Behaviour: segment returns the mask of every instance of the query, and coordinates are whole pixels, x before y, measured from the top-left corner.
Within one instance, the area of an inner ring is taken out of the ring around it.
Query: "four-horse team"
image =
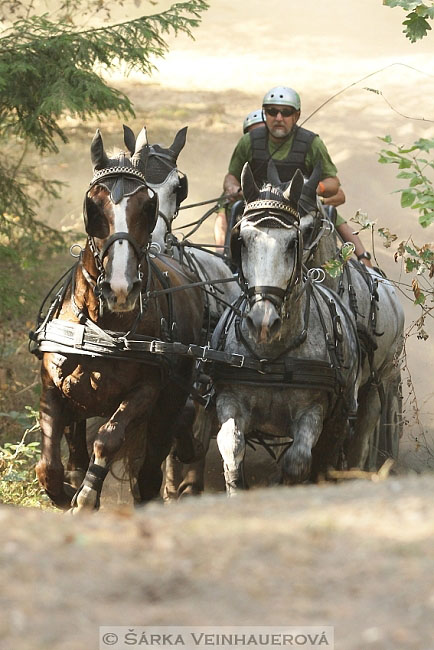
[[[166,493],[175,496],[203,491],[205,458],[211,437],[217,438],[228,496],[246,487],[243,466],[247,444],[260,444],[278,459],[283,484],[294,484],[326,476],[329,469],[378,469],[388,457],[396,457],[402,432],[400,358],[405,320],[392,283],[372,263],[359,238],[336,213],[335,207],[345,200],[333,163],[320,136],[297,125],[300,114],[300,98],[293,89],[278,86],[265,93],[262,110],[255,112],[233,154],[225,180],[223,199],[206,214],[218,212],[216,246],[199,247],[187,238],[178,241],[171,226],[187,193],[187,177],[177,168],[177,158],[185,144],[187,128],[180,129],[171,146],[149,145],[145,128],[136,136],[124,126],[125,151],[108,157],[98,130],[91,144],[93,175],[82,204],[87,241],[70,272],[58,283],[39,313],[37,330],[32,334],[33,350],[42,360],[40,418],[42,437],[41,458],[37,466],[37,477],[54,504],[75,513],[98,508],[104,480],[114,461],[122,458],[128,470],[135,503],[143,503],[160,496],[165,462]],[[322,267],[330,258],[342,259],[340,277],[327,277]],[[336,234],[356,252],[353,260],[341,254]],[[86,420],[103,417],[94,436],[86,432]],[[61,455],[61,441],[65,435],[70,453],[65,470]]]

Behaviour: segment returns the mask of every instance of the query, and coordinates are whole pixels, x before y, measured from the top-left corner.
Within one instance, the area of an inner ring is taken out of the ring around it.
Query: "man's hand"
[[[232,202],[242,198],[242,194],[239,180],[231,174],[226,174],[223,185],[224,192],[228,199]]]

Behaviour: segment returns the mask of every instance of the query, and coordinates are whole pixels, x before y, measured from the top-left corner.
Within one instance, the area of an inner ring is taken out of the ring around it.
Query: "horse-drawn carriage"
[[[244,486],[243,463],[246,443],[253,439],[267,447],[283,439],[281,462],[284,482],[295,483],[316,478],[330,467],[378,465],[384,455],[395,454],[400,432],[400,374],[398,360],[402,342],[403,316],[392,285],[379,274],[352,266],[337,288],[322,285],[318,270],[333,239],[312,187],[299,173],[284,187],[274,177],[263,189],[256,187],[248,165],[243,172],[244,212],[232,232],[231,253],[240,273],[234,276],[222,256],[172,236],[172,222],[187,191],[186,179],[177,169],[176,160],[185,142],[185,129],[179,132],[170,148],[148,145],[145,129],[137,137],[126,127],[123,133],[128,152],[109,159],[98,131],[91,145],[94,174],[83,203],[87,242],[76,264],[55,293],[47,310],[42,309],[32,348],[42,359],[42,390],[41,403],[42,455],[37,467],[38,478],[55,505],[75,511],[98,508],[104,478],[115,458],[125,457],[134,480],[136,502],[146,502],[161,493],[162,465],[171,450],[183,461],[198,461],[190,469],[200,486],[204,462],[199,450],[207,450],[210,436],[215,434],[223,460],[226,489],[231,495]],[[86,419],[96,416],[105,418],[93,441],[90,459],[86,441]],[[82,472],[79,483],[66,481],[59,445],[65,433],[70,451],[66,477]],[[195,408],[184,408],[189,395],[199,403]],[[201,376],[206,375],[207,395],[200,388]],[[170,457],[169,478],[175,461]],[[389,440],[380,446],[378,436]]]

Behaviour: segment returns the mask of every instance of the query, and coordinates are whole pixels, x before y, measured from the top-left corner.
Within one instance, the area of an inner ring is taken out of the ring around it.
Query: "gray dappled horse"
[[[197,276],[198,280],[209,283],[204,288],[204,298],[206,306],[206,321],[203,328],[207,330],[205,344],[209,341],[212,331],[228,304],[232,304],[240,294],[240,289],[229,267],[221,256],[200,248],[178,242],[172,233],[172,224],[177,215],[181,202],[186,198],[188,188],[186,176],[180,172],[177,166],[177,159],[186,142],[187,126],[176,133],[172,144],[168,148],[157,144],[149,146],[147,154],[146,174],[148,185],[157,193],[159,200],[159,210],[157,222],[152,234],[152,244],[184,264]],[[178,485],[183,484],[181,491],[188,493],[191,485],[197,484],[188,477],[191,472],[195,474],[196,463],[191,467],[182,465],[172,451],[166,461],[165,497],[172,498],[176,496]],[[190,400],[184,414],[184,427],[192,427],[196,413]],[[124,141],[131,153],[135,147],[135,135],[129,127],[124,126]],[[213,285],[212,280],[230,280],[226,283]],[[196,404],[196,411],[201,411],[203,407]],[[204,471],[199,471],[197,475],[202,475]],[[197,461],[200,467],[202,461]]]
[[[176,135],[172,144],[167,149],[157,144],[149,146],[147,154],[146,174],[148,185],[157,193],[159,200],[159,209],[157,222],[152,234],[152,243],[160,247],[161,251],[173,256],[187,266],[202,281],[210,283],[204,287],[205,293],[204,297],[207,307],[209,320],[212,327],[216,324],[227,305],[232,303],[239,295],[240,291],[231,271],[221,256],[192,245],[186,245],[176,240],[172,233],[172,224],[178,213],[181,202],[186,198],[188,189],[187,178],[177,167],[177,159],[185,144],[187,131],[187,127],[183,127]],[[135,136],[131,129],[124,125],[124,141],[130,151],[134,151],[135,143]],[[228,282],[213,286],[212,280],[228,280]]]
[[[220,427],[217,442],[223,461],[227,493],[231,495],[244,486],[242,466],[246,445],[250,437],[267,441],[290,437],[293,443],[283,452],[282,463],[284,483],[299,483],[337,464],[349,432],[349,417],[356,412],[359,380],[359,347],[353,319],[344,305],[335,294],[302,276],[303,243],[297,206],[303,186],[303,177],[299,171],[282,190],[266,184],[261,191],[256,186],[250,167],[246,163],[242,176],[242,187],[246,203],[245,211],[232,237],[231,246],[234,260],[238,260],[244,284],[244,300],[240,307],[241,315],[233,311],[228,314],[222,327],[217,328],[212,344],[228,353],[243,356],[239,368],[216,363],[211,370],[216,393],[216,411]]]
[[[387,457],[397,458],[399,441],[402,434],[401,391],[401,375],[399,361],[403,343],[404,315],[394,285],[377,270],[369,268],[353,259],[345,265],[341,277],[333,278],[326,274],[325,284],[339,294],[354,316],[362,350],[362,370],[358,400],[359,404],[354,436],[348,445],[347,459],[349,467],[356,467],[374,470],[379,468]],[[316,189],[319,179],[319,169],[316,168],[310,178],[304,185],[299,204],[304,245],[304,262],[310,268],[320,267],[337,254],[336,238],[316,194]],[[270,165],[268,173],[273,182],[280,183],[278,178]]]

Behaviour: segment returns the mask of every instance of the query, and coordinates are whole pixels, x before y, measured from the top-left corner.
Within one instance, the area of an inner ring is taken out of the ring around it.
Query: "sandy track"
[[[433,476],[393,479],[381,484],[358,482],[349,484],[257,490],[228,501],[224,496],[209,496],[170,506],[152,505],[137,514],[121,510],[78,519],[64,515],[4,507],[0,509],[1,600],[0,647],[5,650],[96,650],[99,625],[334,625],[337,650],[429,650],[433,648],[434,591],[432,578],[434,569],[434,536]]]

